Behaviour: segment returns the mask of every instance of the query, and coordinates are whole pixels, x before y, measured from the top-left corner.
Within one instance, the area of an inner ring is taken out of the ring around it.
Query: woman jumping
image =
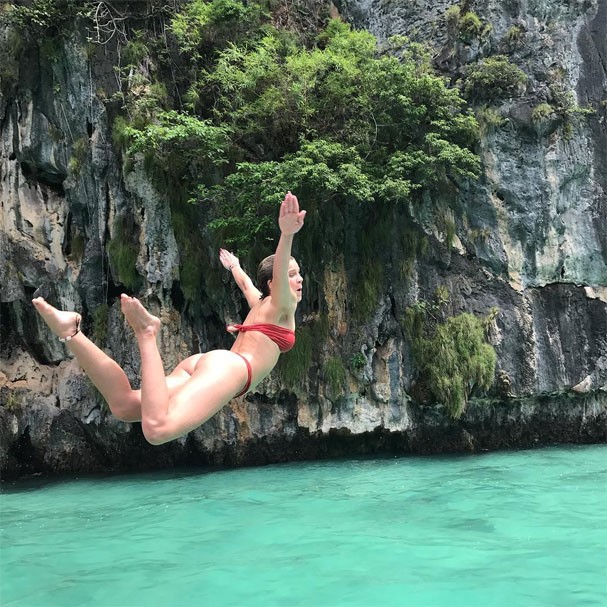
[[[238,259],[226,250],[220,250],[220,261],[232,274],[251,308],[243,324],[229,326],[228,331],[239,332],[231,350],[216,350],[191,356],[183,361],[166,377],[157,344],[160,320],[145,309],[138,299],[121,294],[121,309],[136,336],[141,357],[141,390],[133,390],[123,369],[84,335],[80,329],[81,316],[77,313],[58,310],[39,297],[32,300],[35,307],[53,333],[65,342],[91,380],[106,400],[113,414],[125,422],[141,421],[145,438],[153,445],[162,444],[184,435],[204,423],[232,399],[245,394],[269,374],[276,364],[280,353],[291,349],[295,342],[295,310],[302,297],[303,279],[298,265],[291,255],[293,236],[302,228],[306,211],[300,211],[297,197],[288,192],[281,204],[278,221],[281,234],[275,254],[263,260],[258,270],[259,291],[238,264]]]

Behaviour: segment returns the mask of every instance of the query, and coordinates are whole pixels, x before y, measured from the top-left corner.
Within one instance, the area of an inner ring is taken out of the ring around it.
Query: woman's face
[[[297,298],[297,302],[300,302],[302,300],[303,288],[303,278],[300,272],[300,267],[294,259],[290,259],[288,274],[289,278],[289,284],[292,290],[295,294]]]
[[[291,259],[289,263],[288,274],[289,287],[296,297],[298,303],[302,300],[303,288],[302,290],[303,278],[301,275],[299,266],[295,260]],[[268,288],[271,295],[272,284],[272,280],[268,280]]]

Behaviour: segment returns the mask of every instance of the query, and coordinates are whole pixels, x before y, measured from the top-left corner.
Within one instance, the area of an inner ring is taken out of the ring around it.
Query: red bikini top
[[[253,331],[258,331],[270,338],[278,346],[281,353],[289,351],[295,344],[295,333],[294,331],[277,325],[265,323],[253,324],[244,325],[240,324],[228,325],[227,330],[231,332],[238,331],[242,332]]]

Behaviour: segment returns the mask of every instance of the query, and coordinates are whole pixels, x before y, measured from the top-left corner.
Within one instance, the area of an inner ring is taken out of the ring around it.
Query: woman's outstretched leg
[[[106,400],[113,414],[121,420],[130,422],[141,420],[141,399],[140,392],[132,389],[129,380],[121,367],[85,336],[82,332],[78,331],[80,319],[80,315],[74,312],[58,310],[49,304],[42,298],[37,298],[31,301],[38,312],[54,334],[61,338],[74,335],[72,339],[66,342],[68,349],[72,352],[87,375]]]
[[[175,437],[165,435],[169,420],[169,392],[165,377],[164,368],[157,343],[157,337],[161,324],[159,319],[148,312],[138,299],[121,294],[121,307],[127,321],[134,331],[139,347],[141,359],[141,412],[142,430],[147,440],[153,444],[160,444]]]
[[[153,437],[157,434],[157,430],[164,424],[168,414],[169,402],[169,394],[165,377],[164,367],[157,344],[157,338],[161,323],[159,319],[148,312],[143,306],[138,299],[122,294],[121,299],[122,312],[135,333],[141,356],[141,392],[142,414],[142,429],[145,436],[150,442],[154,442]]]
[[[153,444],[162,444],[183,435],[201,425],[226,404],[245,384],[247,377],[247,369],[240,356],[226,350],[218,350],[189,358],[181,371],[179,366],[172,375],[187,373],[187,379],[174,388],[165,381],[163,365],[157,344],[157,338],[160,327],[160,320],[148,312],[138,300],[122,294],[121,298],[122,310],[128,322],[135,332],[141,354],[141,395],[142,429],[147,440]]]

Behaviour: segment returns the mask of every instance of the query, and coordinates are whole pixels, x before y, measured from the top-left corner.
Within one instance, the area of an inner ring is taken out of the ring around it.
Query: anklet
[[[68,342],[74,338],[80,331],[80,317],[77,317],[76,324],[76,331],[71,335],[64,338],[58,337],[59,341],[64,342]]]

